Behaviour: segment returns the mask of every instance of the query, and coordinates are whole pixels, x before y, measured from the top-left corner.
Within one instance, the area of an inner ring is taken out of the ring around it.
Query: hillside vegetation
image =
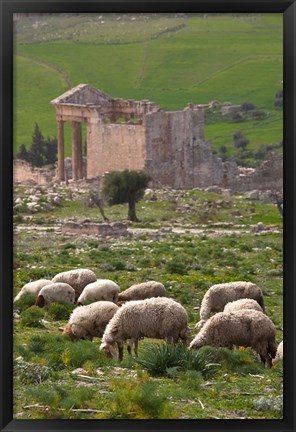
[[[24,17],[15,23],[15,48],[14,137],[14,153],[22,143],[29,147],[35,122],[37,122],[45,136],[56,136],[55,113],[49,102],[70,88],[80,83],[87,83],[115,97],[152,100],[166,110],[180,110],[189,103],[207,103],[214,100],[239,104],[249,101],[266,114],[262,119],[247,118],[241,122],[220,118],[213,122],[208,122],[205,129],[206,139],[212,142],[214,150],[218,150],[222,144],[228,146],[230,155],[233,151],[232,134],[239,129],[250,141],[250,148],[257,149],[263,144],[278,144],[282,139],[282,111],[274,108],[275,93],[282,88],[283,70],[283,56],[282,14],[201,15],[165,14],[129,14],[125,15],[107,14],[90,14],[68,15],[63,14]],[[66,156],[71,154],[70,126],[66,131]]]

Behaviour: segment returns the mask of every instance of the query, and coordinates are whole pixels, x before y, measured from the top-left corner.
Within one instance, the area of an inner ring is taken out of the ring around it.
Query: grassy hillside
[[[238,125],[222,119],[206,126],[206,139],[211,140],[216,150],[223,143],[231,147],[231,138],[234,131],[241,128],[250,141],[250,146],[257,148],[260,144],[277,143],[282,140],[282,112],[275,110],[273,104],[276,91],[282,88],[282,18],[280,14],[232,15],[213,16],[187,15],[117,15],[113,14],[97,15],[81,14],[77,16],[46,16],[22,18],[16,25],[15,64],[15,152],[23,142],[29,147],[35,121],[39,124],[45,135],[56,136],[54,112],[49,101],[71,87],[83,82],[99,88],[112,96],[133,99],[150,99],[168,110],[182,109],[188,102],[203,103],[215,100],[237,104],[250,101],[269,114],[268,121],[248,120]],[[66,136],[66,154],[70,155],[70,130]]]

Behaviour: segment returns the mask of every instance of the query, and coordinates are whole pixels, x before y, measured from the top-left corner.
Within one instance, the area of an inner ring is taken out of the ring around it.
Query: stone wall
[[[17,159],[13,161],[13,179],[14,183],[21,183],[26,184],[33,183],[41,185],[42,184],[46,184],[50,183],[53,179],[55,172],[54,170],[50,170],[45,168],[39,168],[33,167],[30,163],[23,160]]]
[[[274,191],[283,191],[283,155],[279,154],[273,154],[269,160],[265,161],[257,168],[252,172],[248,174],[236,176],[230,179],[229,180],[229,186],[232,192],[232,193],[236,193],[250,191],[257,189],[263,191],[269,190]]]
[[[175,189],[183,189],[198,187],[205,187],[215,184],[219,184],[223,176],[223,167],[221,159],[217,158],[213,155],[211,147],[209,143],[204,142],[204,125],[203,111],[194,107],[190,106],[181,111],[173,112],[161,112],[148,114],[145,119],[145,131],[147,157],[145,166],[152,178],[152,187],[171,187]]]
[[[107,124],[101,121],[88,124],[87,149],[87,175],[89,178],[103,175],[106,171],[121,171],[125,169],[134,170],[140,170],[144,169],[144,163],[146,155],[144,137],[144,127],[141,125],[117,124],[113,123]]]

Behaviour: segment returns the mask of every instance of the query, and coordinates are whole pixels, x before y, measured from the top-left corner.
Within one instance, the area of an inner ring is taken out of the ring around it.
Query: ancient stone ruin
[[[210,145],[204,141],[204,106],[191,104],[182,110],[173,112],[165,112],[152,102],[146,100],[140,101],[115,99],[98,90],[86,84],[81,84],[50,102],[55,107],[58,130],[58,163],[57,176],[59,181],[64,181],[65,177],[64,156],[64,122],[72,122],[72,168],[74,181],[82,178],[82,135],[81,131],[82,123],[86,123],[87,131],[86,135],[87,151],[87,168],[86,177],[91,178],[101,176],[107,171],[136,170],[145,170],[151,175],[153,182],[152,187],[170,187],[178,189],[183,188],[205,187],[214,184],[220,184],[223,180],[223,164],[220,159],[214,156]]]
[[[214,186],[236,193],[254,190],[283,190],[283,155],[275,154],[255,170],[242,170],[233,162],[224,162],[213,154],[211,144],[204,140],[204,109],[215,102],[204,105],[189,104],[182,110],[171,112],[164,111],[154,103],[147,100],[140,101],[116,99],[87,84],[80,84],[50,102],[55,109],[58,133],[58,159],[55,177],[41,169],[34,169],[31,165],[21,161],[14,161],[14,182],[31,181],[41,184],[52,181],[64,182],[68,184],[69,179],[76,184],[87,185],[95,181],[102,185],[101,179],[107,171],[138,170],[146,170],[151,176],[150,188],[158,189],[164,188],[179,189],[206,188]],[[72,158],[65,158],[64,149],[64,127],[66,122],[70,122],[72,129]],[[83,156],[82,131],[83,124],[86,124],[86,156]],[[236,106],[226,106],[227,109],[236,109]]]

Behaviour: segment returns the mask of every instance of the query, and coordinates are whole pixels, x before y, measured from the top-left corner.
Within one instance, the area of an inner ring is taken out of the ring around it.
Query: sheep
[[[28,283],[24,285],[14,299],[14,303],[15,302],[19,300],[26,294],[33,294],[36,298],[39,292],[44,286],[52,283],[52,281],[47,279],[38,279],[40,280],[33,281]]]
[[[166,297],[166,291],[164,286],[162,283],[155,281],[148,281],[139,284],[135,284],[130,287],[119,294],[118,299],[119,304],[123,304],[127,301],[136,300],[143,300],[147,298],[156,297]]]
[[[45,286],[41,289],[35,302],[35,305],[41,307],[41,308],[50,304],[57,301],[66,301],[74,304],[75,296],[75,291],[69,284],[63,283],[52,283]]]
[[[120,288],[116,283],[111,280],[107,279],[100,279],[95,282],[89,284],[85,286],[85,287],[80,295],[77,300],[77,305],[85,304],[88,301],[103,301],[101,300],[110,301],[116,303],[118,299],[118,295]]]
[[[224,308],[223,312],[229,313],[230,312],[235,312],[239,310],[245,310],[247,309],[252,310],[256,310],[262,312],[263,312],[263,310],[256,300],[247,298],[243,298],[243,299],[236,300],[232,302],[227,303]]]
[[[272,368],[272,358],[276,356],[277,345],[275,340],[276,330],[275,326],[271,320],[264,313],[254,310],[239,310],[231,313],[220,312],[209,318],[203,327],[190,344],[189,349],[197,349],[205,345],[209,345],[217,347],[224,347],[232,349],[234,345],[248,347],[252,347],[260,356],[261,360],[268,368]]]
[[[279,344],[277,348],[276,356],[275,357],[272,361],[272,362],[273,367],[276,363],[277,364],[280,359],[283,359],[283,339]]]
[[[129,301],[120,308],[108,324],[103,335],[100,347],[109,357],[119,357],[120,362],[123,358],[123,348],[125,340],[130,339],[128,349],[129,354],[131,354],[131,348],[134,343],[135,346],[135,353],[137,356],[137,348],[138,340],[143,337],[162,339],[169,343],[177,343],[180,337],[188,345],[191,339],[191,337],[188,326],[188,316],[186,310],[178,303],[171,299],[162,297],[141,300]],[[113,346],[117,341],[119,356]]]
[[[72,341],[83,339],[88,339],[92,341],[94,337],[102,337],[107,324],[117,311],[119,308],[115,303],[107,301],[98,301],[88,305],[76,307],[70,316],[69,320],[62,333],[65,336],[69,336]]]
[[[256,300],[261,307],[264,312],[265,310],[262,289],[255,284],[250,282],[240,281],[235,282],[223,283],[211,286],[205,294],[202,301],[200,311],[200,321],[196,324],[195,328],[201,328],[209,317],[212,312],[221,312],[224,308],[227,303],[243,298],[250,298]]]
[[[59,282],[66,283],[73,287],[75,291],[75,302],[82,292],[85,286],[97,280],[97,278],[94,272],[88,269],[76,269],[57,274],[52,280],[52,282]]]

